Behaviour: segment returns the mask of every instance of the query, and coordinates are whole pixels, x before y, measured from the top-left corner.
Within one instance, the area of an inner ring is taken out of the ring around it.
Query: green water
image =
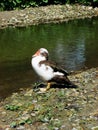
[[[50,53],[50,59],[54,60],[55,61],[61,65],[66,69],[69,71],[74,70],[79,70],[85,67],[85,66],[89,68],[94,67],[98,67],[98,18],[92,18],[94,19],[77,20],[71,21],[67,23],[55,24],[49,24],[34,26],[26,28],[9,28],[2,30],[0,30],[0,96],[1,98],[11,94],[12,92],[16,92],[19,88],[24,87],[28,87],[32,86],[33,83],[39,80],[39,79],[36,75],[32,69],[31,64],[31,58],[33,54],[34,54],[36,50],[42,47],[47,48]]]

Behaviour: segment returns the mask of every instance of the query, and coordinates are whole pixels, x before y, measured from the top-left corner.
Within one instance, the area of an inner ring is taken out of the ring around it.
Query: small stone
[[[33,90],[32,89],[28,91],[27,91],[25,95],[23,96],[32,96]]]
[[[93,130],[98,130],[98,126],[96,126],[94,127],[90,128]]]
[[[31,113],[31,116],[35,117],[37,115],[35,113]]]
[[[2,115],[6,115],[6,112],[4,111],[3,110]]]
[[[30,118],[30,115],[28,114],[26,114],[21,117],[22,120],[26,120]]]
[[[94,9],[92,7],[88,7],[89,11],[90,10]]]
[[[5,130],[12,130],[9,128],[5,128]]]
[[[76,128],[72,128],[72,130],[79,130]]]
[[[25,127],[21,125],[22,126],[17,127],[16,130],[25,130]]]

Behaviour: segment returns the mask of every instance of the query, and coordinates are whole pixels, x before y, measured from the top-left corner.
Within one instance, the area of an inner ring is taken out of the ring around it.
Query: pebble
[[[98,130],[98,126],[96,126],[94,127],[90,128],[93,130]]]
[[[25,127],[24,126],[20,126],[15,129],[17,130],[25,130]]]

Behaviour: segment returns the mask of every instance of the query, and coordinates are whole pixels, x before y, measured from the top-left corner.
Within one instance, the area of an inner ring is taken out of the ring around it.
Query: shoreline
[[[91,130],[96,130],[97,127],[98,129],[98,68],[93,68],[88,70],[74,74],[70,75],[69,78],[72,81],[79,87],[75,88],[63,88],[60,86],[51,88],[45,93],[41,93],[39,92],[37,87],[34,89],[33,87],[25,90],[23,89],[18,93],[14,93],[10,96],[5,99],[1,102],[0,103],[0,128],[3,130],[26,130],[34,130],[62,130],[66,130],[70,129],[71,130],[75,129],[80,130],[84,129]]]
[[[7,11],[0,12],[0,29],[2,29],[8,27],[24,27],[28,26],[41,24],[48,23],[53,23],[66,22],[70,20],[78,19],[91,18],[95,16],[96,18],[98,15],[98,8],[94,8],[90,6],[78,5],[77,4],[73,5],[65,4],[67,5],[56,5],[44,6],[31,8],[27,8],[23,10],[19,10]]]

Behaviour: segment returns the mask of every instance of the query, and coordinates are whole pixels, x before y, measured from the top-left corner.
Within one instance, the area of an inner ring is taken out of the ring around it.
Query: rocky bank
[[[4,28],[9,26],[18,27],[24,26],[35,25],[45,23],[51,23],[51,22],[55,23],[71,20],[75,19],[79,19],[82,18],[82,19],[86,18],[90,18],[94,16],[98,16],[98,8],[92,8],[91,6],[77,5],[79,4],[75,5],[71,5],[67,4],[65,5],[52,5],[48,6],[31,8],[27,8],[23,10],[19,10],[9,11],[0,12],[0,28]]]
[[[0,104],[0,130],[52,130],[98,130],[98,68],[92,68],[92,69],[81,72],[75,73],[77,74],[72,74],[69,76],[70,80],[74,82],[77,86],[76,88],[63,87],[59,85],[51,88],[50,90],[45,93],[41,93],[38,88],[42,86],[36,83],[32,85],[32,89],[20,90],[20,93],[14,93],[9,97],[5,99]]]

